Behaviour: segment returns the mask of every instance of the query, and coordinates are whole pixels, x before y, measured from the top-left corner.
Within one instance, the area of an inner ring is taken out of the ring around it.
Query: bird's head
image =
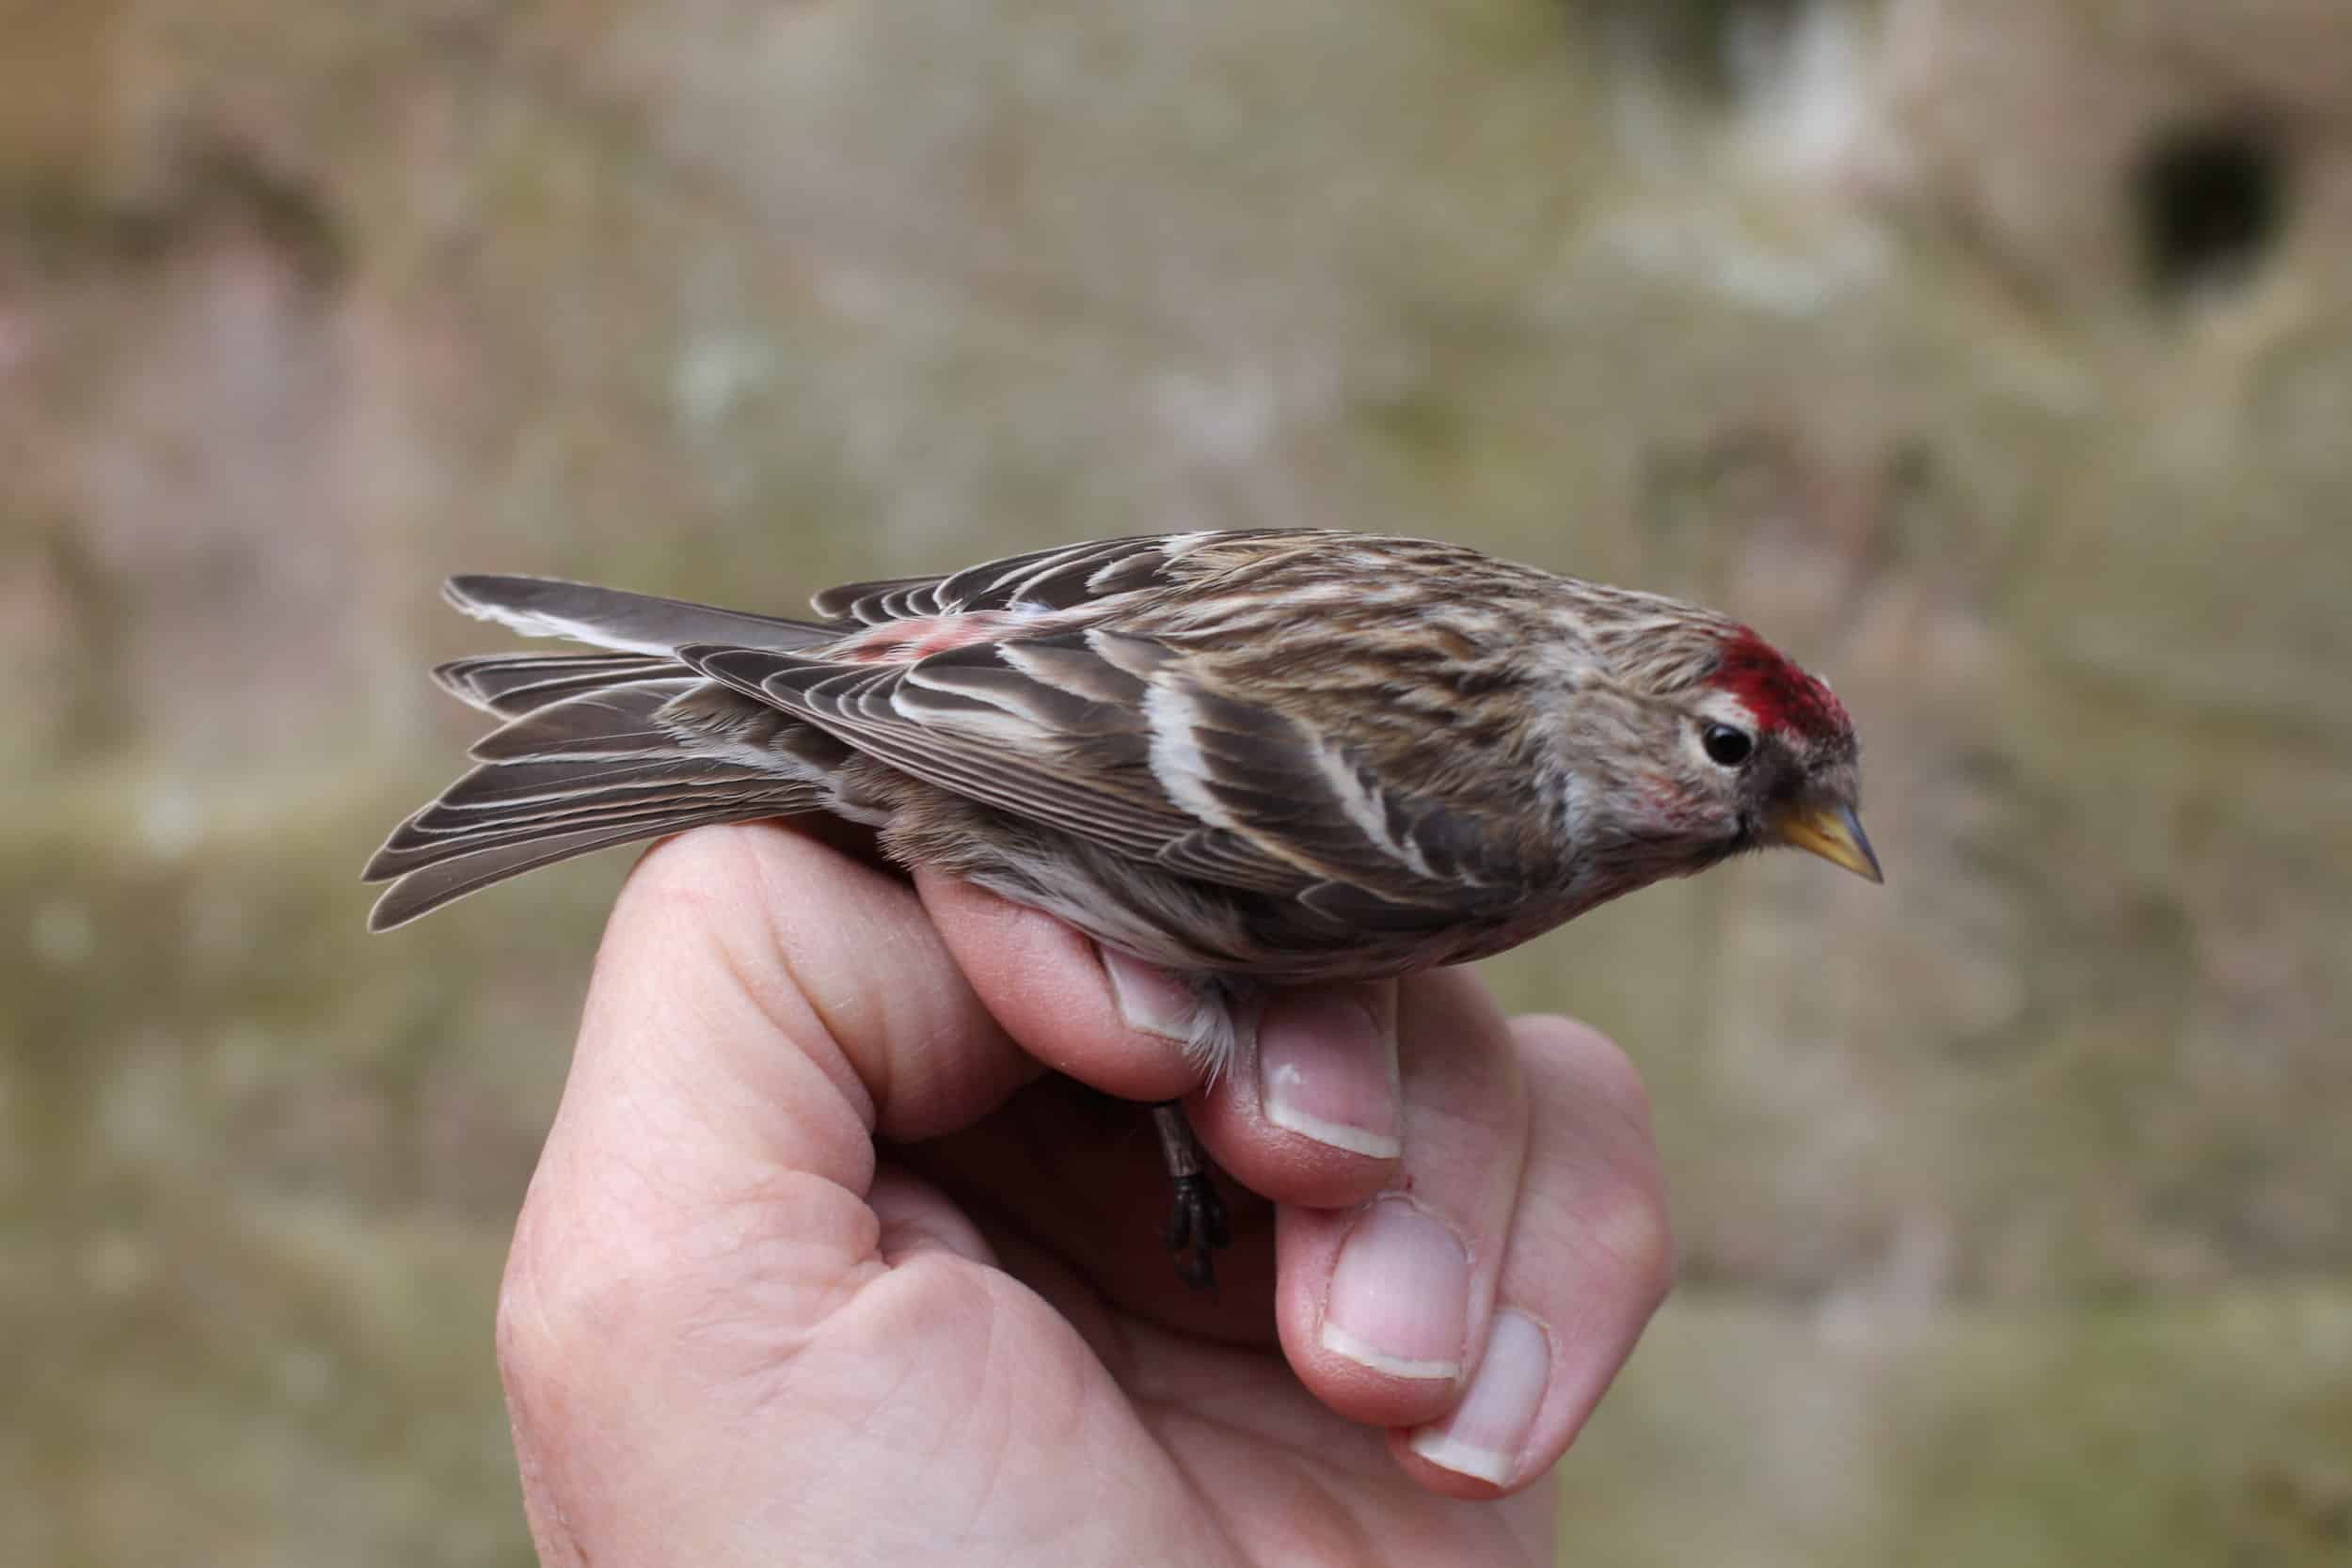
[[[1785,845],[1807,850],[1876,883],[1883,879],[1858,816],[1858,747],[1849,716],[1831,689],[1747,628],[1708,619],[1641,639],[1630,684],[1640,735],[1629,749],[1642,764],[1614,795],[1628,808],[1619,829],[1659,861],[1662,874],[1693,871],[1744,850]]]
[[[1883,879],[1858,816],[1858,747],[1849,716],[1826,683],[1807,673],[1743,626],[1723,640],[1717,663],[1693,688],[1689,718],[1705,768],[1706,789],[1735,826],[1739,848],[1780,843],[1805,849],[1876,883]]]

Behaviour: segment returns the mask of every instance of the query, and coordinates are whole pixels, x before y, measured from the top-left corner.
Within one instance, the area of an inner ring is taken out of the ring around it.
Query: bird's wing
[[[1323,536],[1307,531],[1267,530],[1127,536],[1025,553],[972,565],[954,573],[846,584],[818,593],[810,602],[820,616],[871,626],[904,620],[984,611],[1041,611],[1068,610],[1112,597],[1171,585],[1182,559],[1205,544],[1228,549],[1256,541],[1269,544]]]
[[[1412,911],[1457,911],[1481,884],[1474,827],[1436,805],[1401,799],[1301,720],[1210,687],[1193,660],[1158,641],[1097,626],[962,644],[910,662],[847,662],[768,649],[690,644],[677,657],[701,673],[806,721],[890,766],[947,791],[1075,835],[1120,855],[1214,883],[1295,896],[1331,917],[1401,921]]]

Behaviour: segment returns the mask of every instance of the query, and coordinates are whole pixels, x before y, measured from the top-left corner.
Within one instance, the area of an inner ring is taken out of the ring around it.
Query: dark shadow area
[[[2243,124],[2203,124],[2174,129],[2153,141],[2136,170],[2134,193],[2147,286],[2162,301],[2246,283],[2277,243],[2288,221],[2289,182],[2285,157],[2271,135]]]

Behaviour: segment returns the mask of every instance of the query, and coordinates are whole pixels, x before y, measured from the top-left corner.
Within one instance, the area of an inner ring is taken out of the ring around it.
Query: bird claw
[[[1181,1279],[1194,1289],[1214,1286],[1213,1252],[1230,1245],[1231,1234],[1227,1211],[1209,1176],[1209,1162],[1177,1101],[1154,1103],[1152,1115],[1172,1186],[1173,1203],[1164,1240]]]
[[[1203,1289],[1215,1286],[1213,1253],[1231,1244],[1230,1224],[1224,1203],[1205,1172],[1195,1172],[1174,1178],[1172,1209],[1164,1238],[1179,1276],[1189,1288]]]

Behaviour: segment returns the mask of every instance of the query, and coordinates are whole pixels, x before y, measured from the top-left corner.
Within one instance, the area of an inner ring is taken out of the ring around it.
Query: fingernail
[[[1407,1444],[1413,1452],[1441,1467],[1499,1485],[1506,1484],[1515,1471],[1534,1420],[1543,1400],[1550,1370],[1550,1345],[1541,1326],[1523,1313],[1507,1309],[1497,1313],[1490,1326],[1486,1347],[1462,1402],[1442,1420],[1417,1429]]]
[[[1467,1319],[1470,1268],[1466,1249],[1449,1227],[1406,1200],[1387,1198],[1371,1205],[1343,1243],[1326,1300],[1320,1340],[1326,1349],[1391,1377],[1448,1381],[1459,1375]]]
[[[1122,1020],[1133,1029],[1175,1040],[1189,1041],[1192,1020],[1200,1003],[1192,989],[1171,973],[1103,946],[1097,949]]]
[[[1378,1159],[1394,1159],[1401,1153],[1394,1029],[1371,1005],[1348,991],[1283,992],[1269,1006],[1259,1026],[1260,1100],[1267,1120],[1316,1142]]]

